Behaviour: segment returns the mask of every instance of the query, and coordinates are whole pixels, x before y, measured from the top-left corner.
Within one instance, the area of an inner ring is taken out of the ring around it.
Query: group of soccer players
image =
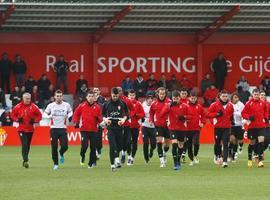
[[[70,105],[63,101],[63,93],[59,89],[55,93],[55,102],[49,104],[44,112],[44,117],[49,118],[51,122],[50,127],[51,151],[54,171],[59,169],[59,163],[65,163],[64,153],[68,150],[68,143],[66,127],[70,120],[81,133],[80,165],[85,165],[85,155],[90,143],[90,152],[88,168],[94,168],[101,154],[103,130],[106,126],[109,145],[109,153],[111,170],[115,171],[127,161],[128,166],[134,165],[140,128],[142,132],[143,142],[143,153],[146,164],[152,158],[156,148],[161,168],[166,167],[168,153],[170,145],[174,163],[173,170],[181,170],[181,163],[185,161],[186,153],[190,160],[189,166],[199,163],[198,155],[200,146],[200,131],[209,118],[214,127],[214,163],[226,168],[229,160],[235,161],[239,145],[242,152],[244,132],[247,128],[249,142],[248,149],[248,167],[253,165],[252,159],[256,158],[258,167],[263,167],[264,151],[268,148],[270,136],[269,129],[269,104],[265,97],[265,92],[254,89],[251,99],[245,105],[240,101],[237,93],[232,94],[230,100],[228,92],[222,90],[207,112],[198,101],[196,92],[192,91],[188,93],[187,89],[175,90],[168,95],[166,89],[162,87],[153,92],[148,92],[143,103],[136,100],[136,93],[131,89],[126,97],[119,86],[111,89],[111,97],[107,101],[101,96],[98,88],[88,91],[85,101],[78,106],[73,113]],[[29,168],[28,156],[35,123],[41,121],[42,115],[36,105],[32,102],[30,93],[24,93],[22,102],[13,108],[11,115],[14,121],[18,123],[18,130],[22,146],[23,167]],[[61,145],[58,151],[58,141]]]

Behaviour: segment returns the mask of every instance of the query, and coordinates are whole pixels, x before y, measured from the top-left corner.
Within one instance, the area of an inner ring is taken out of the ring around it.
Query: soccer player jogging
[[[242,117],[246,120],[248,120],[248,138],[250,141],[248,148],[248,167],[252,167],[253,163],[252,162],[252,156],[253,152],[258,154],[258,163],[257,165],[260,169],[260,167],[264,167],[264,165],[262,161],[263,159],[264,143],[264,139],[265,123],[268,119],[269,115],[268,112],[268,108],[266,102],[260,99],[260,92],[257,88],[252,91],[252,97],[246,104],[242,112]]]
[[[231,96],[231,102],[233,106],[234,110],[234,114],[233,114],[231,131],[229,149],[229,160],[235,161],[238,147],[239,144],[243,144],[243,142],[244,132],[242,115],[241,114],[244,108],[244,104],[239,100],[239,97],[237,93],[233,93]]]
[[[97,138],[97,150],[96,155],[97,153],[97,159],[100,159],[101,155],[101,153],[103,146],[102,140],[103,136],[103,128],[104,128],[102,124],[101,123],[98,127]],[[96,102],[100,107],[102,111],[103,105],[104,105],[106,101],[105,96],[104,98],[101,94],[101,92],[99,88],[93,88],[93,92],[95,93],[95,98]]]
[[[162,87],[161,87],[157,89],[156,94],[157,97],[152,104],[150,108],[150,114],[149,123],[152,127],[154,124],[157,132],[156,134],[157,146],[157,150],[160,161],[160,167],[165,167],[166,165],[166,153],[169,149],[170,143],[170,135],[167,124],[168,117],[169,113],[167,111],[167,107],[170,105],[171,101],[168,97],[167,99],[166,89]],[[163,139],[164,141],[164,153],[163,150]]]
[[[22,147],[22,149],[23,167],[28,168],[29,168],[29,155],[31,142],[34,130],[34,124],[39,122],[41,120],[42,116],[41,112],[35,104],[31,102],[31,94],[29,93],[24,93],[22,97],[22,101],[13,108],[11,114],[11,118],[12,118],[14,122],[18,122],[19,124],[18,128],[18,132],[20,139]]]
[[[234,111],[233,105],[229,102],[228,95],[228,93],[224,90],[222,90],[219,95],[218,100],[210,105],[208,115],[214,127],[215,142],[214,149],[215,156],[214,161],[216,164],[220,164],[222,155],[222,146],[223,148],[223,160],[222,167],[224,168],[228,167],[227,159],[228,157],[228,149],[229,139],[230,135],[231,121]],[[222,144],[221,146],[221,142],[222,140]]]
[[[103,122],[102,121],[102,117],[101,110],[99,106],[95,101],[95,96],[93,92],[89,91],[86,96],[86,102],[81,103],[76,109],[73,116],[73,121],[75,124],[75,128],[80,128],[81,138],[81,146],[80,157],[81,155],[80,164],[83,166],[85,162],[85,154],[89,145],[88,146],[90,140],[90,155],[88,164],[88,168],[91,168],[95,166],[97,157],[96,157],[97,135],[99,123]]]
[[[55,100],[56,101],[49,104],[48,105],[44,112],[44,117],[49,118],[51,119],[50,124],[50,129],[51,149],[52,159],[54,164],[53,168],[54,170],[58,170],[59,169],[58,150],[58,141],[60,142],[60,146],[61,146],[59,151],[60,157],[60,163],[63,164],[65,160],[64,155],[64,154],[68,149],[68,140],[66,128],[68,123],[69,119],[71,119],[73,112],[70,105],[66,102],[63,101],[63,94],[61,90],[56,90],[54,96]]]
[[[150,108],[153,101],[154,95],[150,92],[149,91],[146,95],[146,99],[143,103],[142,105],[144,110],[145,116],[142,120],[142,127],[143,145],[143,149],[145,162],[148,163],[150,159],[151,158],[153,157],[153,153],[156,147],[156,140],[155,127],[154,125],[149,123],[150,112]],[[149,142],[150,144],[150,151],[149,148]]]
[[[180,102],[183,103],[188,104],[189,99],[188,96],[188,89],[184,87],[180,89]],[[182,157],[182,162],[185,163],[185,157],[187,149],[187,145],[186,138],[185,139],[184,146]]]
[[[140,102],[135,99],[136,97],[135,91],[134,90],[130,90],[128,93],[128,97],[133,105],[134,110],[130,111],[130,117],[131,121],[130,125],[131,131],[131,139],[127,149],[128,159],[127,165],[129,166],[134,164],[134,159],[137,151],[138,141],[139,131],[140,125],[138,121],[144,117],[145,115],[143,108]]]
[[[172,101],[170,105],[166,108],[169,110],[169,127],[171,139],[172,147],[172,152],[174,163],[174,170],[180,170],[181,168],[180,160],[184,149],[183,150],[186,135],[188,114],[188,108],[187,104],[181,103],[180,100],[180,95],[179,91],[173,91],[172,94]]]
[[[269,129],[270,125],[269,121],[270,115],[270,103],[268,100],[267,102],[266,95],[265,91],[261,90],[260,93],[260,99],[266,102],[268,109],[268,119],[264,120],[266,121],[265,133],[264,144],[264,151],[268,149],[268,147],[270,151],[270,127]]]
[[[113,172],[116,171],[116,168],[120,168],[121,166],[119,158],[119,154],[123,147],[123,125],[128,118],[129,116],[127,105],[122,101],[121,101],[119,96],[119,92],[117,88],[112,88],[111,93],[111,99],[106,102],[103,107],[102,113],[104,122],[107,125],[108,133],[107,132],[109,143],[110,148],[109,152],[110,156],[111,169]]]
[[[122,141],[123,148],[121,154],[121,163],[124,164],[126,159],[126,153],[128,146],[130,143],[131,139],[131,135],[130,120],[126,120],[124,124],[123,125],[123,143]],[[134,110],[133,105],[128,97],[126,97],[123,93],[123,91],[121,87],[117,87],[117,88],[119,92],[119,96],[120,100],[124,102],[127,106],[129,112],[133,111]]]
[[[206,117],[205,112],[201,104],[198,103],[197,99],[197,95],[195,92],[191,91],[188,104],[188,115],[190,118],[190,120],[188,120],[187,127],[186,141],[188,149],[188,154],[189,158],[191,161],[189,165],[192,166],[199,163],[198,155],[200,144],[199,140],[200,138],[200,131],[206,122]],[[193,152],[193,148],[194,146],[194,150]]]

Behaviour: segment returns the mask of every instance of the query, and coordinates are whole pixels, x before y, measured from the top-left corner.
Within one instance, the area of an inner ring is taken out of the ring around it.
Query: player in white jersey
[[[233,93],[231,96],[231,101],[234,108],[233,118],[231,119],[232,123],[230,139],[229,150],[229,162],[231,159],[234,163],[235,160],[238,147],[238,143],[243,144],[244,131],[243,126],[243,119],[241,115],[242,111],[244,108],[244,104],[239,100],[239,96],[237,93]]]
[[[143,149],[145,162],[148,163],[150,159],[153,155],[153,153],[156,147],[156,138],[155,127],[154,125],[149,123],[149,114],[150,108],[154,98],[154,94],[150,92],[149,91],[146,95],[146,100],[144,101],[142,105],[145,113],[145,117],[142,120],[142,127],[143,145]],[[149,149],[149,142],[150,144],[150,152]]]
[[[53,169],[56,170],[59,168],[58,153],[58,139],[60,143],[61,147],[59,151],[60,157],[60,163],[64,163],[65,159],[64,158],[64,153],[67,151],[68,147],[68,141],[66,128],[68,123],[72,116],[73,112],[70,105],[66,102],[63,101],[63,94],[61,90],[57,90],[55,93],[54,98],[55,98],[55,102],[50,103],[47,107],[44,112],[44,117],[49,118],[50,118],[50,134],[52,159],[54,163],[54,165]]]

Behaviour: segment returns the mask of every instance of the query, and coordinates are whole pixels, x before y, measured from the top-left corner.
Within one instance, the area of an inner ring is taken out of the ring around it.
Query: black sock
[[[178,152],[177,161],[180,166],[180,160],[182,156],[184,149],[182,148],[178,148]]]
[[[258,143],[257,147],[257,151],[259,159],[259,161],[262,161],[263,159],[264,143],[265,142],[262,142]]]
[[[221,145],[219,144],[215,144],[214,147],[214,152],[216,157],[220,157],[221,155],[221,150],[220,152],[221,148]]]
[[[233,143],[231,142],[230,141],[228,149],[229,157],[232,157],[233,153]]]
[[[248,160],[252,160],[252,154],[254,147],[254,145],[249,144],[248,147]]]
[[[178,144],[177,143],[173,143],[172,146],[172,152],[174,163],[174,165],[177,165],[178,163],[178,154],[177,156],[178,152],[177,153],[178,149]]]
[[[164,151],[165,153],[168,152],[169,148],[169,146],[164,146]]]
[[[234,161],[235,157],[236,152],[237,154],[238,145],[236,144],[233,145],[233,151],[232,158]]]
[[[198,144],[194,144],[194,156],[197,157],[199,150],[200,145]]]
[[[157,143],[157,150],[159,158],[163,157],[163,154],[162,143]]]

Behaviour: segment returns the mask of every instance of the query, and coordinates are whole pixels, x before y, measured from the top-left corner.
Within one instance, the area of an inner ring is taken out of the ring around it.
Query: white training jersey
[[[142,124],[143,127],[152,128],[154,128],[154,125],[151,126],[149,123],[150,114],[149,113],[151,105],[149,107],[145,101],[144,101],[142,105],[145,113],[145,117],[144,118],[145,120]]]
[[[235,125],[233,126],[243,126],[242,116],[241,114],[244,108],[244,104],[240,101],[239,100],[236,104],[232,104],[234,109],[234,115],[233,113],[234,119],[234,121]]]
[[[66,127],[68,123],[68,119],[73,116],[73,112],[69,103],[65,102],[60,103],[62,104],[56,104],[58,103],[54,102],[48,105],[44,112],[45,118],[50,118],[50,127],[53,128],[66,128]]]

